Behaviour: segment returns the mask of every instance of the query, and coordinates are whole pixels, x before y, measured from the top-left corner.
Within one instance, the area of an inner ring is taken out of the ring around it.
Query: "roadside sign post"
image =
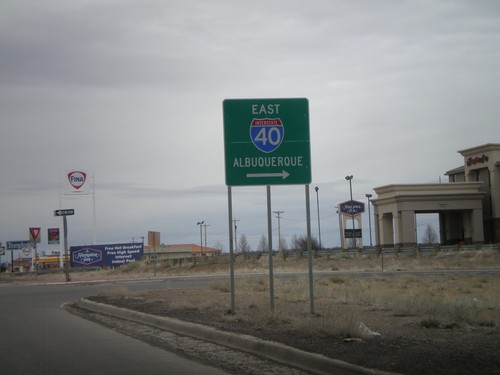
[[[341,233],[341,238],[343,245],[342,247],[349,247],[346,244],[346,239],[350,239],[356,247],[356,239],[362,239],[362,234],[361,215],[365,210],[365,204],[362,202],[350,199],[351,200],[338,204],[339,213],[342,217],[342,222],[344,229]],[[352,229],[345,228],[346,224],[346,218],[352,219]],[[358,221],[359,228],[355,228],[355,221]],[[359,246],[362,247],[362,240],[359,241],[361,242]]]
[[[5,248],[1,242],[0,243],[0,269],[2,265],[2,256],[5,255]],[[1,274],[1,268],[0,270],[0,276]]]
[[[31,227],[30,226],[29,231],[30,242],[33,243],[34,252],[34,256],[32,259],[32,266],[35,270],[35,277],[37,280],[38,272],[38,258],[37,247],[37,243],[39,243],[41,239],[40,236],[41,228],[39,227]]]
[[[273,253],[272,244],[271,185],[305,185],[306,193],[306,214],[308,242],[311,313],[314,313],[313,295],[312,258],[310,223],[309,185],[311,181],[311,164],[309,126],[309,107],[307,98],[286,98],[284,99],[226,99],[223,103],[225,159],[225,177],[228,190],[230,252],[231,292],[231,311],[234,312],[234,264],[232,222],[232,209],[231,186],[266,186],[267,200],[270,300],[271,309],[274,313]]]
[[[67,229],[67,219],[66,217],[70,215],[74,215],[74,209],[60,209],[54,211],[54,216],[63,216],[63,232],[64,254],[64,258],[63,262],[66,282],[71,281],[70,274],[68,250]]]
[[[32,243],[28,240],[23,240],[21,241],[7,241],[6,244],[6,251],[11,250],[11,272],[14,272],[14,261],[13,252],[16,250],[20,251],[21,250],[29,249],[30,252],[31,250]]]

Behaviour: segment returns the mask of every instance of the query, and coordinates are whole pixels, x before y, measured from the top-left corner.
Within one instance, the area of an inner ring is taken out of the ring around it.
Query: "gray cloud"
[[[500,5],[491,1],[416,2],[380,1],[376,3],[344,1],[151,1],[41,1],[34,5],[10,0],[0,3],[0,211],[15,213],[1,216],[0,241],[23,239],[29,225],[50,226],[59,224],[50,215],[60,202],[75,205],[81,213],[71,237],[76,244],[90,241],[89,224],[92,213],[87,200],[60,199],[58,188],[63,171],[81,168],[95,172],[98,238],[102,242],[142,235],[149,229],[161,229],[171,241],[196,242],[197,234],[196,221],[202,218],[213,223],[209,230],[213,240],[227,240],[227,198],[225,194],[222,123],[222,99],[240,97],[308,97],[310,104],[313,182],[321,187],[327,246],[335,245],[335,204],[347,198],[345,174],[355,175],[355,193],[361,198],[374,187],[397,182],[437,182],[444,172],[463,163],[456,150],[499,140],[495,122],[499,116]],[[266,227],[263,189],[235,189],[235,215],[241,218],[241,227],[255,243]],[[290,237],[303,225],[303,190],[299,187],[273,189],[275,208],[285,210],[285,234]]]

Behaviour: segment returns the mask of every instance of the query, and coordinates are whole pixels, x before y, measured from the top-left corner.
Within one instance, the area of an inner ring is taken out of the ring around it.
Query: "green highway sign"
[[[226,186],[270,185],[311,184],[311,167],[308,100],[304,98],[290,98],[288,99],[226,99],[223,103],[225,153]]]

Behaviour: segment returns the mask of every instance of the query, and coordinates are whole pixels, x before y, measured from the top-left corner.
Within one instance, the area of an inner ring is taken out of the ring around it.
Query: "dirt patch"
[[[121,290],[109,292],[90,298],[96,301],[152,314],[171,317],[215,327],[221,330],[249,334],[264,339],[283,343],[306,351],[318,353],[365,367],[407,374],[498,374],[500,367],[500,334],[499,330],[500,312],[496,304],[483,303],[472,317],[469,312],[456,312],[464,307],[457,307],[445,312],[422,313],[417,307],[406,308],[381,306],[379,301],[364,297],[348,298],[347,294],[359,290],[368,289],[368,285],[375,285],[366,295],[372,295],[389,281],[374,279],[358,288],[338,278],[316,279],[316,285],[322,288],[315,301],[316,309],[314,316],[310,314],[307,296],[296,288],[303,283],[300,279],[278,285],[275,297],[275,311],[271,314],[268,287],[264,279],[256,277],[237,286],[235,314],[229,312],[230,296],[226,287],[218,282],[204,289],[170,290],[138,293]],[[500,280],[494,276],[478,278],[455,277],[445,280],[433,280],[425,287],[429,294],[445,290],[456,284],[458,289],[478,300],[492,298],[491,294]],[[414,276],[409,279],[399,279],[389,283],[393,287],[399,288],[392,294],[402,293],[413,294],[413,300],[423,300],[411,285],[422,283],[424,276],[416,280]],[[432,287],[433,283],[438,283],[435,291]]]

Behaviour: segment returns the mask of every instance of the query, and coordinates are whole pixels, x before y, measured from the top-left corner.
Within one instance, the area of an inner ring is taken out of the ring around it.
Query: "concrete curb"
[[[338,360],[332,359],[322,355],[304,351],[278,343],[264,340],[252,336],[221,331],[215,328],[171,318],[152,315],[91,301],[83,298],[77,303],[80,308],[94,312],[104,314],[139,323],[149,325],[164,330],[214,343],[249,353],[268,358],[272,360],[319,374],[330,375],[328,374],[351,375],[356,374],[379,375],[393,373],[369,369]]]

